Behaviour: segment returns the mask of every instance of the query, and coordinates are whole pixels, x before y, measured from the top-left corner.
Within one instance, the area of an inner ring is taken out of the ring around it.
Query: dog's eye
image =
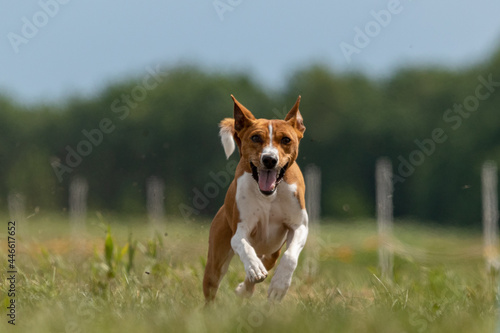
[[[258,135],[253,135],[251,138],[252,141],[256,143],[260,143],[262,142],[262,138]]]
[[[283,137],[281,140],[281,143],[285,145],[288,145],[291,141],[291,139],[287,137]]]

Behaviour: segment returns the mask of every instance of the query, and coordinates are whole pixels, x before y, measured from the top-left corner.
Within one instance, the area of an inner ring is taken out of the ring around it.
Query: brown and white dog
[[[305,130],[302,117],[299,111],[300,96],[284,120],[256,119],[250,111],[241,104],[232,96],[234,103],[234,119],[226,118],[220,124],[220,134],[227,159],[234,152],[236,140],[240,154],[240,160],[235,172],[235,177],[227,192],[224,203],[213,220],[210,230],[208,256],[203,283],[203,289],[206,300],[210,301],[215,298],[220,282],[227,270],[234,253],[238,253],[246,272],[246,279],[235,288],[238,295],[248,297],[253,294],[255,284],[263,281],[268,275],[268,271],[275,266],[281,250],[286,241],[287,247],[273,276],[268,292],[268,299],[279,301],[284,297],[291,283],[293,273],[297,265],[299,255],[305,244],[308,232],[308,217],[305,207],[305,183],[301,172],[296,162],[299,145]]]

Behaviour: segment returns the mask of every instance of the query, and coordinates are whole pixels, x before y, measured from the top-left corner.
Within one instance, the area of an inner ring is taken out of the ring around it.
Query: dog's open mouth
[[[260,191],[265,195],[269,195],[273,194],[276,190],[278,185],[282,180],[288,167],[288,162],[281,170],[275,169],[258,169],[251,161],[250,164],[252,171],[252,176],[257,182],[259,186]]]

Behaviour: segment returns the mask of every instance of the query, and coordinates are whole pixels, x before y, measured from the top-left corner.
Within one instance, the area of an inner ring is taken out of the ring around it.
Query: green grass
[[[496,283],[485,271],[480,234],[466,230],[423,227],[416,224],[397,223],[394,282],[382,281],[377,266],[377,240],[374,222],[333,222],[314,229],[303,252],[289,292],[281,304],[268,304],[266,296],[270,278],[258,286],[254,297],[248,300],[239,299],[232,290],[244,279],[244,270],[238,258],[234,258],[228,273],[222,282],[216,303],[205,308],[201,285],[207,246],[209,222],[189,223],[174,220],[155,230],[146,224],[143,218],[124,220],[100,216],[89,221],[85,231],[73,232],[64,218],[34,217],[17,227],[16,262],[19,271],[16,289],[17,318],[15,328],[7,324],[6,308],[8,286],[3,279],[0,290],[1,311],[0,332],[296,332],[493,332],[496,327]],[[0,234],[1,273],[7,272],[7,226],[4,222]]]

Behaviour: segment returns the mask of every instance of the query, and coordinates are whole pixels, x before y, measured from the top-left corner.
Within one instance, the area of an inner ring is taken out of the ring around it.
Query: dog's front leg
[[[248,240],[248,236],[249,232],[245,222],[239,222],[237,228],[236,232],[231,240],[231,245],[235,253],[237,253],[244,265],[245,270],[247,278],[250,282],[255,283],[261,282],[267,277],[268,273],[262,262],[258,257],[254,249],[251,245]]]
[[[307,213],[305,213],[302,219],[302,223],[294,228],[291,225],[287,238],[287,250],[284,252],[282,257],[271,282],[268,292],[268,299],[273,300],[280,301],[285,295],[291,284],[293,273],[297,266],[299,255],[305,245],[308,233],[308,228],[307,224],[308,222]]]

